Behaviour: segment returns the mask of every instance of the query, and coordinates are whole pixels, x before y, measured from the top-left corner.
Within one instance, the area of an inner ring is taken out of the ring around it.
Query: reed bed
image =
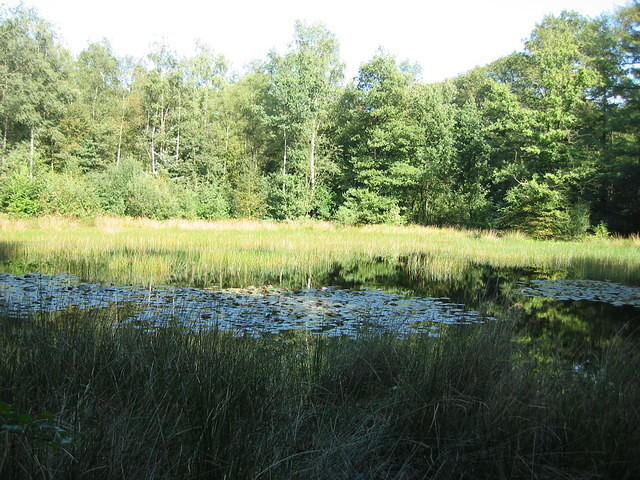
[[[198,478],[307,479],[395,478],[471,479],[475,478],[580,479],[640,477],[640,385],[637,380],[640,363],[637,335],[608,337],[595,349],[559,348],[523,322],[521,309],[504,308],[499,320],[480,326],[444,326],[440,337],[416,336],[403,340],[377,334],[354,339],[318,337],[302,332],[259,338],[237,337],[218,331],[193,332],[179,323],[149,332],[119,323],[128,313],[114,307],[100,310],[74,310],[15,318],[0,307],[0,478],[194,479]],[[0,265],[13,272],[72,273],[87,281],[126,284],[180,284],[199,287],[276,283],[300,287],[320,280],[339,264],[356,273],[361,264],[385,274],[401,265],[412,280],[457,278],[473,264],[547,269],[559,275],[640,283],[640,244],[638,238],[589,239],[579,242],[538,242],[516,234],[436,228],[375,226],[356,228],[316,222],[279,223],[246,221],[196,222],[100,218],[89,221],[47,218],[22,221],[0,220]]]
[[[340,227],[329,223],[303,222],[279,223],[250,221],[198,222],[99,218],[86,225],[74,220],[48,218],[14,222],[5,220],[0,226],[0,261],[11,262],[16,269],[54,273],[63,271],[75,274],[88,281],[153,284],[181,284],[200,286],[240,286],[255,282],[267,283],[287,280],[300,286],[347,259],[399,258],[407,257],[413,273],[445,279],[461,271],[470,263],[491,265],[497,267],[531,267],[564,271],[577,278],[602,279],[640,284],[640,243],[637,238],[589,239],[573,242],[534,241],[515,233],[500,236],[495,232],[409,226]]]
[[[636,478],[640,475],[640,386],[637,381],[640,352],[634,339],[615,337],[601,353],[592,355],[583,370],[514,330],[512,322],[498,322],[479,328],[452,328],[440,338],[416,337],[404,342],[384,335],[353,340],[296,334],[254,339],[233,337],[219,332],[190,333],[175,327],[147,333],[131,328],[114,328],[117,311],[53,314],[17,322],[2,317],[0,324],[0,398],[5,402],[0,435],[0,478],[194,479],[201,478],[307,479],[400,478],[466,479],[477,478],[547,479]]]

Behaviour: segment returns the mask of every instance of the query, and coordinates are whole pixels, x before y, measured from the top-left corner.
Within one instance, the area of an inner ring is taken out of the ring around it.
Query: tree
[[[340,214],[344,218],[360,218],[369,221],[382,218],[376,211],[388,210],[403,213],[400,208],[401,203],[406,207],[406,198],[400,198],[407,189],[416,184],[419,171],[414,164],[416,149],[420,142],[420,128],[413,113],[412,105],[411,86],[415,81],[415,74],[404,66],[400,66],[392,56],[380,51],[371,61],[361,66],[356,83],[349,86],[344,93],[336,117],[336,132],[342,153],[340,182],[336,187],[339,199],[346,203]],[[345,209],[353,210],[353,214],[348,214]]]
[[[146,147],[150,164],[151,173],[155,175],[159,173],[161,167],[166,168],[180,160],[180,132],[182,120],[182,106],[184,91],[184,75],[183,62],[166,45],[155,45],[148,58],[151,63],[151,70],[142,74],[138,79],[141,84],[143,96],[143,107],[146,118],[145,130],[147,139]]]
[[[0,70],[3,74],[2,97],[1,111],[4,117],[4,139],[8,136],[7,132],[11,123],[19,130],[26,130],[29,146],[29,161],[28,176],[33,177],[37,141],[42,140],[54,143],[58,134],[58,120],[70,98],[70,93],[66,84],[67,76],[67,55],[55,42],[55,36],[50,26],[33,11],[18,7],[4,14],[0,24],[0,37],[3,41],[3,53],[0,58],[3,65]],[[25,135],[18,133],[17,138],[22,139]]]
[[[67,163],[71,166],[76,164],[84,171],[106,168],[111,163],[119,161],[118,153],[122,142],[123,120],[125,105],[125,92],[121,84],[121,64],[114,55],[107,41],[90,45],[80,53],[75,63],[71,76],[72,84],[76,94],[76,99],[66,110],[64,117],[60,120],[60,130],[65,139],[61,149]]]
[[[286,218],[312,213],[316,208],[317,192],[322,174],[330,169],[330,160],[321,151],[324,145],[322,134],[332,103],[336,97],[338,84],[342,78],[343,66],[339,59],[337,39],[327,29],[319,25],[306,25],[299,22],[295,25],[294,41],[289,52],[283,57],[272,51],[266,67],[269,82],[266,110],[275,139],[281,139],[272,151],[281,153],[279,167],[272,170],[280,186],[279,191],[272,191],[272,211],[276,217]]]
[[[503,227],[517,229],[539,239],[570,238],[572,233],[585,233],[583,232],[572,232],[570,211],[567,199],[555,184],[556,177],[548,173],[541,181],[536,175],[529,181],[522,182],[509,190],[505,198],[507,204],[502,210],[501,223]]]

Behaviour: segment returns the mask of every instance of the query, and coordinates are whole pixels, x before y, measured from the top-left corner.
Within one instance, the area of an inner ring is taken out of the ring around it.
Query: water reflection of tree
[[[513,306],[514,313],[513,318],[523,327],[541,344],[548,344],[549,348],[560,350],[576,355],[585,350],[599,350],[606,347],[614,336],[633,334],[633,327],[640,319],[640,311],[631,307],[617,307],[603,303],[582,301],[561,301],[540,297],[525,297]]]
[[[614,336],[631,331],[632,327],[640,318],[640,310],[629,307],[620,307],[598,302],[576,301],[571,302],[539,297],[527,297],[520,294],[521,287],[533,279],[563,279],[570,276],[570,272],[543,268],[500,268],[466,262],[456,264],[450,263],[444,269],[442,259],[421,255],[396,259],[385,258],[353,259],[334,265],[321,281],[350,288],[374,287],[409,296],[446,297],[480,313],[515,323],[519,331],[542,349],[571,357],[587,352],[594,352],[606,347]]]

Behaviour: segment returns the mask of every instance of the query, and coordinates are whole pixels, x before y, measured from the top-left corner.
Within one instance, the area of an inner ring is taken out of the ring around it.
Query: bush
[[[585,235],[590,227],[590,215],[589,204],[582,202],[578,202],[569,206],[567,210],[569,217],[569,221],[567,225],[566,234],[567,238],[578,238]]]
[[[429,196],[428,208],[426,208],[424,218],[419,218],[420,221],[430,225],[449,226],[463,226],[486,227],[489,223],[487,212],[487,208],[488,202],[483,191],[473,192],[468,192],[456,191],[451,189],[447,191],[441,191]]]
[[[349,189],[345,196],[345,202],[341,205],[336,213],[336,220],[341,223],[349,225],[360,224],[375,224],[384,223],[399,224],[404,222],[400,214],[400,210],[394,199],[388,198],[370,190],[358,188],[359,189]]]
[[[113,165],[104,172],[95,176],[93,180],[97,193],[98,201],[101,210],[108,214],[119,216],[145,217],[149,218],[162,219],[179,216],[184,213],[184,195],[178,193],[178,189],[168,180],[160,176],[154,176],[144,171],[141,164],[134,159],[126,158],[118,165]]]
[[[35,216],[43,213],[43,195],[47,188],[45,180],[39,177],[33,178],[29,178],[26,167],[16,171],[7,178],[0,189],[0,206],[3,211],[12,215],[20,217],[26,217]]]
[[[311,214],[313,216],[323,220],[331,220],[333,210],[335,206],[332,194],[329,188],[324,185],[319,185],[315,193]]]
[[[131,158],[124,158],[119,165],[112,165],[104,172],[93,176],[92,181],[95,187],[97,194],[97,198],[100,208],[104,213],[116,216],[122,216],[126,214],[126,209],[127,200],[131,195],[131,188],[138,178],[144,174],[142,167],[138,162]]]
[[[564,194],[552,183],[553,179],[552,175],[546,175],[544,181],[539,181],[537,175],[527,182],[522,182],[508,190],[505,199],[507,204],[502,210],[502,215],[500,219],[501,226],[519,230],[537,239],[564,239],[573,238],[585,233],[589,225],[588,208],[583,204],[570,205]]]
[[[64,215],[69,216],[88,216],[96,213],[99,209],[99,204],[95,190],[93,185],[88,182],[84,176],[68,174],[50,174],[47,178],[47,182],[48,188],[45,196],[46,200],[46,209],[47,213]]]
[[[302,183],[298,177],[289,174],[285,175],[279,173],[270,175],[268,186],[267,200],[269,217],[278,220],[285,220],[299,218],[308,214],[311,209],[309,204],[306,186]]]
[[[242,179],[236,186],[233,192],[232,203],[232,210],[235,217],[242,218],[265,218],[267,211],[267,202],[264,193],[266,189],[266,180],[257,171],[251,170],[247,170],[242,174]]]
[[[607,226],[605,222],[602,221],[599,223],[591,229],[593,234],[596,238],[603,239],[610,237],[610,233]]]
[[[125,216],[142,217],[158,219],[167,219],[173,217],[179,216],[180,210],[179,201],[174,191],[170,182],[160,177],[155,177],[147,173],[143,173],[134,180],[129,187],[129,195],[125,203]]]
[[[213,220],[217,219],[228,218],[230,213],[230,209],[229,200],[223,189],[219,186],[211,183],[200,183],[195,187],[196,197],[196,208],[195,212],[197,217],[207,220]]]

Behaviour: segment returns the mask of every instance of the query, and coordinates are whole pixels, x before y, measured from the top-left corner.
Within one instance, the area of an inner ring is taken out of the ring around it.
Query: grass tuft
[[[404,341],[381,335],[352,340],[292,334],[260,339],[234,337],[218,332],[186,333],[175,326],[149,334],[132,328],[114,328],[115,311],[98,313],[56,314],[17,323],[3,318],[0,333],[0,398],[15,410],[36,417],[38,412],[51,412],[54,424],[71,440],[58,448],[39,442],[34,430],[1,432],[0,477],[5,478],[421,478],[636,478],[640,473],[640,387],[637,382],[640,354],[635,339],[618,337],[603,352],[593,357],[588,369],[577,372],[571,363],[521,337],[508,322],[497,322],[480,327],[450,328],[441,338],[417,337]]]

